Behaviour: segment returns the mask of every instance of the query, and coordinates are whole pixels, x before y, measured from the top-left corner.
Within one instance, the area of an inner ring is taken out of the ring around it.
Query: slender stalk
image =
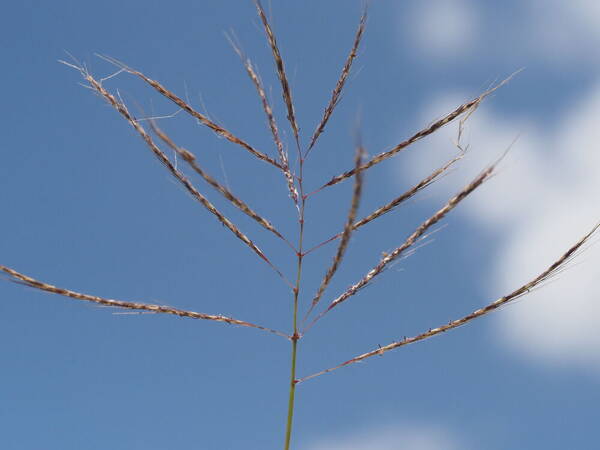
[[[288,413],[286,425],[285,442],[284,449],[289,450],[290,446],[293,423],[294,406],[296,386],[297,382],[296,377],[296,365],[298,341],[300,337],[298,330],[298,303],[302,271],[302,264],[304,256],[303,249],[304,225],[304,218],[306,198],[303,187],[303,169],[304,159],[298,147],[299,161],[299,168],[298,185],[300,193],[299,228],[299,236],[297,258],[297,272],[296,285],[294,289],[293,322],[293,333],[291,337],[292,346],[291,355],[291,360],[290,383],[288,401]]]
[[[289,396],[284,449],[289,450],[290,446],[293,423],[294,403],[295,398],[297,349],[300,336],[298,329],[298,306],[302,272],[302,264],[304,256],[303,246],[305,210],[306,197],[303,186],[303,167],[305,159],[300,147],[299,130],[295,115],[290,86],[284,67],[284,63],[279,50],[275,36],[266,16],[260,0],[253,0],[260,18],[272,53],[277,73],[281,86],[283,100],[288,112],[287,118],[292,128],[298,153],[298,174],[296,178],[299,194],[299,199],[295,196],[296,191],[293,185],[293,179],[289,181],[292,197],[296,199],[298,210],[299,236],[297,248],[297,272],[296,283],[293,289],[293,332],[290,338],[292,343]],[[266,115],[271,117],[272,113],[265,107]],[[263,96],[259,87],[259,94],[264,101]],[[275,140],[277,140],[275,131],[273,131]],[[274,122],[271,122],[272,131]]]
[[[296,370],[297,340],[298,341],[297,337],[292,339],[292,354],[291,371],[290,386],[288,402],[288,411],[286,427],[285,442],[285,450],[289,450],[290,446],[293,420],[294,407],[296,382],[295,376]]]

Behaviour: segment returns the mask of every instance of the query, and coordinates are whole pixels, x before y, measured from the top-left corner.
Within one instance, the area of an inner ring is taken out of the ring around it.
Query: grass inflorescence
[[[297,376],[297,361],[302,339],[322,317],[353,297],[387,269],[393,262],[405,256],[429,235],[435,226],[494,175],[499,160],[484,169],[470,182],[406,237],[402,244],[384,254],[374,267],[340,294],[321,305],[327,289],[343,262],[354,232],[398,207],[438,180],[463,157],[466,150],[458,143],[459,153],[406,191],[358,220],[365,176],[370,168],[387,161],[409,147],[459,119],[459,142],[464,123],[488,96],[510,80],[511,76],[470,100],[459,105],[441,118],[414,133],[408,138],[369,159],[361,140],[357,139],[354,166],[309,191],[305,186],[305,163],[308,157],[319,157],[314,151],[338,105],[366,30],[367,16],[366,9],[361,15],[350,50],[316,127],[303,146],[290,84],[282,55],[273,29],[260,1],[255,0],[256,8],[271,53],[276,73],[280,83],[281,95],[298,154],[295,169],[290,166],[290,158],[262,81],[252,62],[235,39],[230,37],[230,41],[254,87],[266,118],[275,149],[275,156],[257,148],[199,112],[163,84],[111,57],[101,57],[117,67],[120,72],[134,76],[221,137],[249,153],[258,160],[281,172],[289,196],[293,202],[298,226],[296,240],[287,237],[268,219],[258,212],[203,168],[193,153],[177,144],[174,139],[159,127],[156,120],[150,120],[148,129],[130,110],[118,94],[109,92],[102,82],[112,77],[101,79],[93,76],[84,64],[62,61],[80,74],[87,86],[111,106],[140,137],[148,149],[197,202],[284,280],[290,291],[291,329],[285,332],[231,317],[190,311],[161,305],[112,299],[78,292],[40,281],[9,267],[0,265],[0,270],[17,283],[50,293],[114,308],[221,322],[265,331],[289,341],[291,346],[289,390],[284,446],[288,450],[291,445],[296,389],[298,384],[335,370],[454,329],[485,315],[539,287],[567,264],[598,229],[596,225],[544,271],[528,282],[485,306],[462,317],[351,358],[340,364],[302,377]],[[210,201],[168,155],[163,146],[172,150],[194,172],[234,207],[289,247],[296,267],[294,276],[287,277],[237,224]],[[322,190],[352,178],[354,184],[343,229],[328,239],[310,248],[305,246],[306,204]],[[315,293],[304,295],[303,268],[306,256],[321,247],[338,240],[337,249]]]

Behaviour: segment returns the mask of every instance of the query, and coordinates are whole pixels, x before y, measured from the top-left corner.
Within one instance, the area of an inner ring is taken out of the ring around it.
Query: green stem
[[[295,375],[296,363],[297,347],[297,339],[292,339],[292,353],[291,372],[290,385],[288,405],[288,412],[286,428],[285,443],[285,450],[289,450],[290,446],[293,418],[294,409],[295,391],[296,384]]]
[[[297,257],[297,276],[294,291],[293,318],[293,333],[291,337],[292,344],[291,357],[290,384],[288,402],[288,413],[287,418],[284,449],[289,450],[290,446],[293,421],[296,385],[296,371],[297,351],[298,341],[300,338],[298,331],[298,304],[302,271],[302,264],[304,255],[303,250],[304,218],[305,204],[306,199],[303,188],[303,161],[300,150],[299,151],[300,158],[299,163],[299,176],[298,180],[301,202],[299,214],[299,237]]]

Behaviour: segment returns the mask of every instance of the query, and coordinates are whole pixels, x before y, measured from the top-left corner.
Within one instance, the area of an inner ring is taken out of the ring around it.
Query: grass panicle
[[[494,175],[498,160],[488,167],[421,224],[394,250],[383,255],[372,269],[338,296],[319,305],[333,278],[348,259],[346,255],[354,231],[384,216],[438,180],[459,162],[467,149],[461,142],[465,123],[486,97],[508,82],[515,74],[461,105],[390,149],[367,160],[362,142],[357,145],[353,168],[336,176],[316,190],[306,194],[304,174],[306,157],[316,146],[340,100],[365,33],[367,18],[366,8],[362,13],[352,46],[327,104],[313,134],[307,139],[308,145],[303,148],[285,65],[274,33],[260,0],[253,0],[266,36],[281,87],[281,94],[298,153],[298,160],[293,171],[290,167],[286,146],[278,127],[263,84],[254,65],[234,40],[230,40],[255,88],[265,114],[276,152],[275,158],[258,150],[202,114],[160,83],[112,58],[101,57],[117,67],[118,71],[104,78],[94,78],[82,63],[62,62],[78,71],[88,87],[110,105],[138,134],[152,153],[189,194],[258,256],[269,265],[290,288],[291,327],[288,333],[230,317],[188,311],[168,306],[111,299],[64,289],[38,280],[6,266],[0,266],[0,270],[12,281],[46,292],[123,310],[165,314],[224,323],[257,329],[287,339],[290,343],[289,385],[283,448],[291,449],[296,393],[298,384],[338,369],[437,335],[471,322],[532,291],[557,274],[575,257],[600,226],[596,226],[538,276],[510,293],[467,315],[411,337],[407,337],[354,357],[338,365],[301,378],[296,377],[299,348],[303,337],[326,314],[368,285],[394,262],[409,255],[432,233],[432,228]],[[243,148],[257,158],[279,169],[285,177],[287,194],[292,198],[297,210],[297,241],[292,243],[268,220],[249,206],[229,189],[210,175],[198,162],[192,152],[180,146],[157,125],[156,118],[137,119],[129,110],[121,97],[110,92],[102,84],[122,73],[130,74],[149,86],[218,135]],[[458,119],[458,137],[456,145],[460,153],[401,194],[357,221],[366,170],[389,159],[415,143],[431,135]],[[184,168],[191,169],[238,210],[280,240],[284,241],[293,252],[295,276],[291,282],[271,261],[245,233],[208,200],[159,146],[168,147],[187,164]],[[354,186],[343,230],[327,240],[307,250],[305,240],[305,217],[307,202],[320,191],[354,176]],[[313,297],[304,298],[303,268],[308,254],[325,245],[339,239],[338,247]],[[142,120],[148,120],[153,134],[142,125]],[[307,311],[301,324],[299,318],[299,309]],[[321,313],[312,314],[317,307],[321,305]]]

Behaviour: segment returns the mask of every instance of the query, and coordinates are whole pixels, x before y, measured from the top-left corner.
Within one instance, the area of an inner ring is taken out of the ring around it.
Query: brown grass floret
[[[292,128],[298,149],[300,152],[299,133],[299,128],[296,120],[291,90],[285,70],[284,63],[280,53],[276,38],[270,25],[263,8],[260,0],[255,0],[255,4],[266,34],[273,56],[276,67],[277,74],[282,88],[282,95],[287,111],[287,118]]]
[[[464,114],[470,115],[480,105],[483,100],[513,78],[519,71],[517,71],[496,85],[470,101],[462,104],[449,113],[395,146],[391,149],[381,153],[375,156],[357,169],[354,168],[334,177],[328,182],[319,188],[319,190],[339,183],[353,176],[359,171],[366,170],[394,156],[403,150],[422,139],[434,133]]]
[[[20,283],[33,288],[71,298],[95,303],[104,306],[153,313],[157,313],[168,314],[195,319],[209,320],[258,329],[272,333],[282,337],[289,338],[289,336],[279,331],[244,321],[221,315],[213,315],[184,310],[168,306],[135,302],[104,298],[98,296],[81,293],[52,285],[38,280],[5,266],[0,265],[0,270],[12,277],[13,281]]]
[[[330,100],[324,111],[323,116],[312,136],[306,154],[306,157],[316,143],[319,137],[323,132],[334,110],[341,98],[341,94],[351,69],[353,63],[358,53],[358,49],[365,30],[367,17],[367,11],[365,9],[360,19],[359,25],[356,32],[354,42],[351,50],[347,58],[343,67],[339,78],[334,89]]]
[[[249,207],[247,204],[237,197],[228,189],[211,176],[203,169],[199,166],[193,153],[185,149],[180,147],[162,130],[157,126],[156,121],[152,120],[150,122],[153,132],[168,146],[184,159],[184,161],[210,185],[220,193],[236,207],[245,214],[252,218],[264,228],[268,230],[291,246],[287,240],[269,221],[262,217]]]
[[[232,39],[229,40],[234,50],[240,57],[249,76],[255,87],[261,101],[261,104],[266,115],[270,130],[278,153],[281,166],[286,179],[289,193],[297,207],[299,201],[298,196],[298,192],[295,185],[294,177],[289,166],[289,159],[282,142],[279,133],[275,118],[261,81],[253,66],[251,61],[242,51],[239,45],[236,45]]]
[[[153,88],[164,97],[170,100],[190,115],[198,120],[198,121],[212,130],[218,135],[223,137],[233,143],[242,147],[259,159],[264,161],[282,170],[282,166],[270,157],[236,136],[226,129],[210,120],[208,117],[194,109],[186,102],[164,86],[159,82],[148,77],[141,72],[131,68],[113,58],[105,56],[100,56],[104,59],[114,64],[119,67],[124,71],[130,74],[137,76]]]
[[[332,262],[323,279],[320,286],[311,303],[311,305],[305,317],[305,321],[319,302],[323,294],[341,263],[344,256],[354,229],[354,224],[359,206],[363,187],[363,173],[358,173],[355,180],[351,204],[345,225],[343,230],[338,248]],[[360,167],[361,163],[366,152],[361,143],[357,147],[355,159],[355,167]]]

